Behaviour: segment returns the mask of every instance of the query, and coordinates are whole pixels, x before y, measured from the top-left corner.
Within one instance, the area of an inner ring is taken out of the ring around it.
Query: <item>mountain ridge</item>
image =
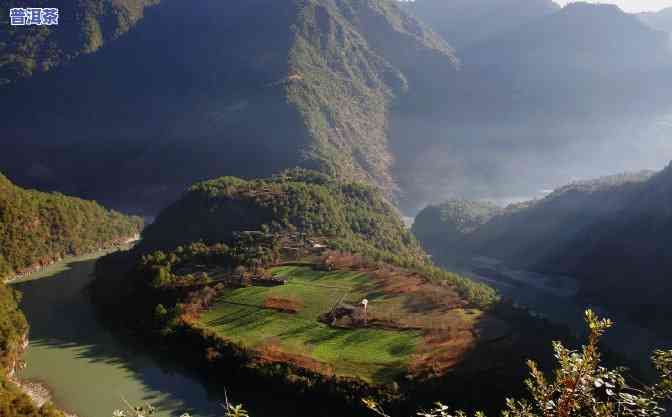
[[[263,176],[298,165],[345,178],[365,180],[380,187],[392,198],[397,188],[390,169],[394,158],[388,148],[390,109],[399,99],[415,90],[431,90],[434,78],[455,72],[457,63],[449,47],[432,31],[403,12],[396,3],[386,0],[293,0],[288,4],[261,0],[223,5],[215,0],[201,0],[197,9],[175,0],[169,0],[147,10],[145,16],[130,32],[96,53],[78,58],[73,64],[16,84],[0,99],[0,109],[9,116],[0,123],[2,142],[23,148],[21,155],[0,156],[2,167],[21,183],[97,199],[121,209],[127,201],[143,202],[144,210],[151,212],[175,198],[191,182],[224,175]],[[412,59],[430,60],[436,64],[422,68],[411,64]],[[17,103],[30,103],[34,111],[30,115],[20,111]],[[176,167],[169,172],[160,168],[165,163]],[[86,176],[71,171],[74,164]],[[259,30],[257,21],[269,22]],[[243,45],[235,39],[247,39]]]
[[[555,12],[561,8],[551,0],[517,0],[495,1],[489,0],[467,1],[461,0],[446,2],[435,0],[415,0],[402,3],[405,7],[440,33],[445,39],[453,44],[460,50],[467,48],[476,43],[491,37],[515,28],[540,17]]]

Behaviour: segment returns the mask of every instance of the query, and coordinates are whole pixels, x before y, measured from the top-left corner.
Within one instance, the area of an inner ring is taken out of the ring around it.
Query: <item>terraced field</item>
[[[273,268],[272,274],[287,279],[287,284],[273,287],[254,286],[226,291],[207,312],[200,317],[201,324],[209,327],[229,340],[254,349],[269,360],[292,361],[304,367],[342,376],[356,376],[370,382],[386,383],[420,363],[428,352],[436,353],[447,348],[451,351],[451,357],[469,347],[473,341],[472,329],[480,316],[480,311],[449,304],[451,290],[443,288],[426,288],[429,284],[408,278],[409,288],[399,288],[392,286],[378,274],[366,271],[319,271],[307,266],[285,266]],[[364,297],[369,300],[368,311],[369,326],[348,328],[333,327],[318,320],[321,315],[330,311],[337,305],[358,305]],[[428,291],[433,292],[436,300],[428,300]],[[442,343],[436,343],[437,334]]]

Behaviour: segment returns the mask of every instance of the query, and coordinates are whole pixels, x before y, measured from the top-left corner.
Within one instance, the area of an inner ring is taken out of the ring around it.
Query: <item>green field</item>
[[[320,314],[330,311],[336,302],[343,297],[350,302],[356,302],[366,296],[386,298],[382,295],[376,296],[370,280],[365,274],[357,272],[322,272],[303,266],[287,266],[273,269],[274,275],[285,277],[290,281],[285,285],[273,287],[252,287],[229,290],[220,297],[211,309],[201,316],[200,322],[228,339],[248,347],[261,349],[266,346],[273,346],[291,354],[304,356],[320,362],[337,374],[344,376],[358,376],[370,382],[384,383],[405,370],[406,365],[422,339],[421,331],[401,331],[367,328],[349,330],[332,328],[316,320]],[[302,306],[296,314],[284,313],[262,307],[268,297],[296,300]]]

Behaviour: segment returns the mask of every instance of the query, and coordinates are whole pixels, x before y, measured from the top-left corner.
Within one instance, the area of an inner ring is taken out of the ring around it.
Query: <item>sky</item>
[[[590,1],[597,3],[605,3],[616,4],[621,7],[624,11],[629,12],[658,11],[667,7],[672,7],[672,0],[602,0],[598,1]],[[563,6],[574,1],[575,0],[555,0],[556,2]]]

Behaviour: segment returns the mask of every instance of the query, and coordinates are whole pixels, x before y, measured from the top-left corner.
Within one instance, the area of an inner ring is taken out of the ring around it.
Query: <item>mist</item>
[[[457,198],[491,201],[500,204],[541,197],[551,190],[575,181],[634,171],[663,169],[672,157],[672,83],[669,76],[672,66],[672,44],[669,34],[655,29],[638,18],[610,5],[592,5],[582,1],[553,12],[538,10],[536,19],[490,38],[483,38],[458,50],[460,70],[454,79],[447,81],[450,87],[436,93],[431,104],[410,100],[401,104],[391,120],[391,144],[395,157],[394,173],[404,193],[400,198],[402,209],[412,215],[426,205]],[[439,9],[440,3],[423,0],[421,6],[410,8],[422,15]],[[442,33],[464,29],[450,21]],[[521,8],[531,2],[520,0]]]
[[[596,121],[592,120],[577,121],[559,120],[553,123],[530,121],[526,123],[486,123],[463,125],[448,124],[431,126],[430,121],[419,119],[397,120],[397,131],[412,130],[421,137],[440,137],[437,141],[420,152],[398,158],[395,169],[403,190],[415,190],[402,197],[404,210],[413,214],[426,205],[439,203],[448,199],[461,198],[492,201],[500,205],[543,196],[548,191],[575,181],[625,172],[662,169],[672,157],[672,107],[665,112],[652,116],[637,116]]]

